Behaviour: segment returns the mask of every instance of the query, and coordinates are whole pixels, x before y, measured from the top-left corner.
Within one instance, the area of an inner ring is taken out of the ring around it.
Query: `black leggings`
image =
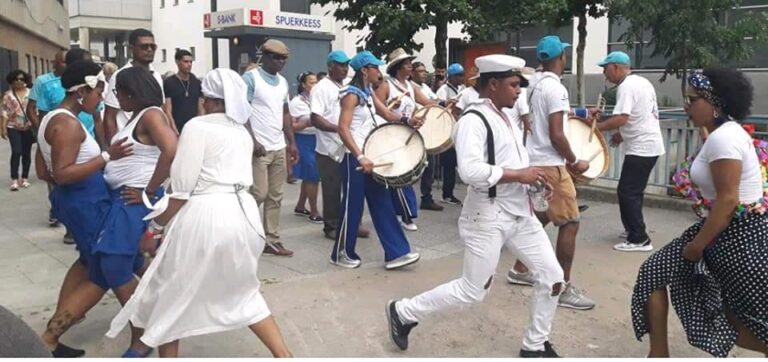
[[[26,179],[28,178],[31,164],[31,151],[34,141],[34,137],[31,130],[22,131],[8,127],[8,138],[11,145],[11,157],[10,161],[11,173],[11,179],[15,180],[19,179],[19,170],[20,162],[22,167],[22,174],[21,178]]]

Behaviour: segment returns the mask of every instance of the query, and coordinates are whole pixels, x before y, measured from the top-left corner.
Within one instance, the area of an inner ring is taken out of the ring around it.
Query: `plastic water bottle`
[[[546,190],[544,184],[538,182],[529,186],[528,193],[531,200],[534,211],[539,212],[544,212],[548,210],[549,205],[546,199],[545,194]]]

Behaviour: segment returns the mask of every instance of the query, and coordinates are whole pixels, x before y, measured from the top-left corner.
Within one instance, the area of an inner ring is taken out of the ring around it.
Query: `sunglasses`
[[[142,44],[138,45],[139,48],[145,51],[152,50],[156,50],[158,46],[156,45],[158,44],[150,43],[145,43],[147,44]]]
[[[16,81],[20,81],[24,82],[27,80],[23,77],[19,77],[14,80]]]
[[[688,106],[689,106],[698,100],[702,98],[703,97],[697,96],[685,96],[684,101],[685,105]]]

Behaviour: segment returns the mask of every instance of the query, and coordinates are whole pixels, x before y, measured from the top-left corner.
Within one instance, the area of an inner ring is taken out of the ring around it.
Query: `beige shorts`
[[[553,187],[553,196],[549,203],[549,208],[546,213],[549,220],[556,226],[561,226],[573,222],[579,222],[580,215],[576,198],[576,189],[573,181],[565,166],[546,166],[540,167],[544,173],[545,180]]]

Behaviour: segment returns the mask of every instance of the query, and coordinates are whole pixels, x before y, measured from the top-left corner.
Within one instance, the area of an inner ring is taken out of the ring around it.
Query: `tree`
[[[578,105],[584,107],[585,101],[584,62],[584,54],[588,32],[587,27],[588,17],[597,18],[604,16],[606,12],[605,0],[565,0],[565,4],[554,15],[551,20],[554,24],[559,26],[569,24],[575,16],[578,20],[577,28],[578,36],[578,43],[576,47],[577,58],[576,62],[577,99]]]
[[[687,73],[689,69],[702,68],[710,64],[721,63],[731,64],[746,59],[754,52],[749,40],[758,43],[764,42],[768,37],[768,17],[762,12],[747,12],[736,21],[730,20],[733,8],[741,4],[741,0],[616,0],[611,5],[610,15],[615,19],[627,21],[629,26],[622,38],[630,48],[637,46],[652,50],[651,56],[665,56],[667,63],[661,81],[666,80],[667,76],[672,74],[681,79],[681,92],[685,95]]]
[[[362,30],[367,28],[369,32],[363,39],[359,39],[358,43],[365,42],[367,49],[378,55],[387,54],[400,46],[408,52],[422,50],[423,44],[417,43],[412,39],[417,32],[435,25],[436,31],[434,43],[436,51],[436,67],[446,67],[445,61],[447,54],[446,44],[448,36],[448,24],[455,21],[465,21],[476,17],[469,0],[313,0],[312,3],[322,5],[334,4],[338,8],[332,13],[335,18],[346,22],[344,28],[348,30],[353,29]]]

